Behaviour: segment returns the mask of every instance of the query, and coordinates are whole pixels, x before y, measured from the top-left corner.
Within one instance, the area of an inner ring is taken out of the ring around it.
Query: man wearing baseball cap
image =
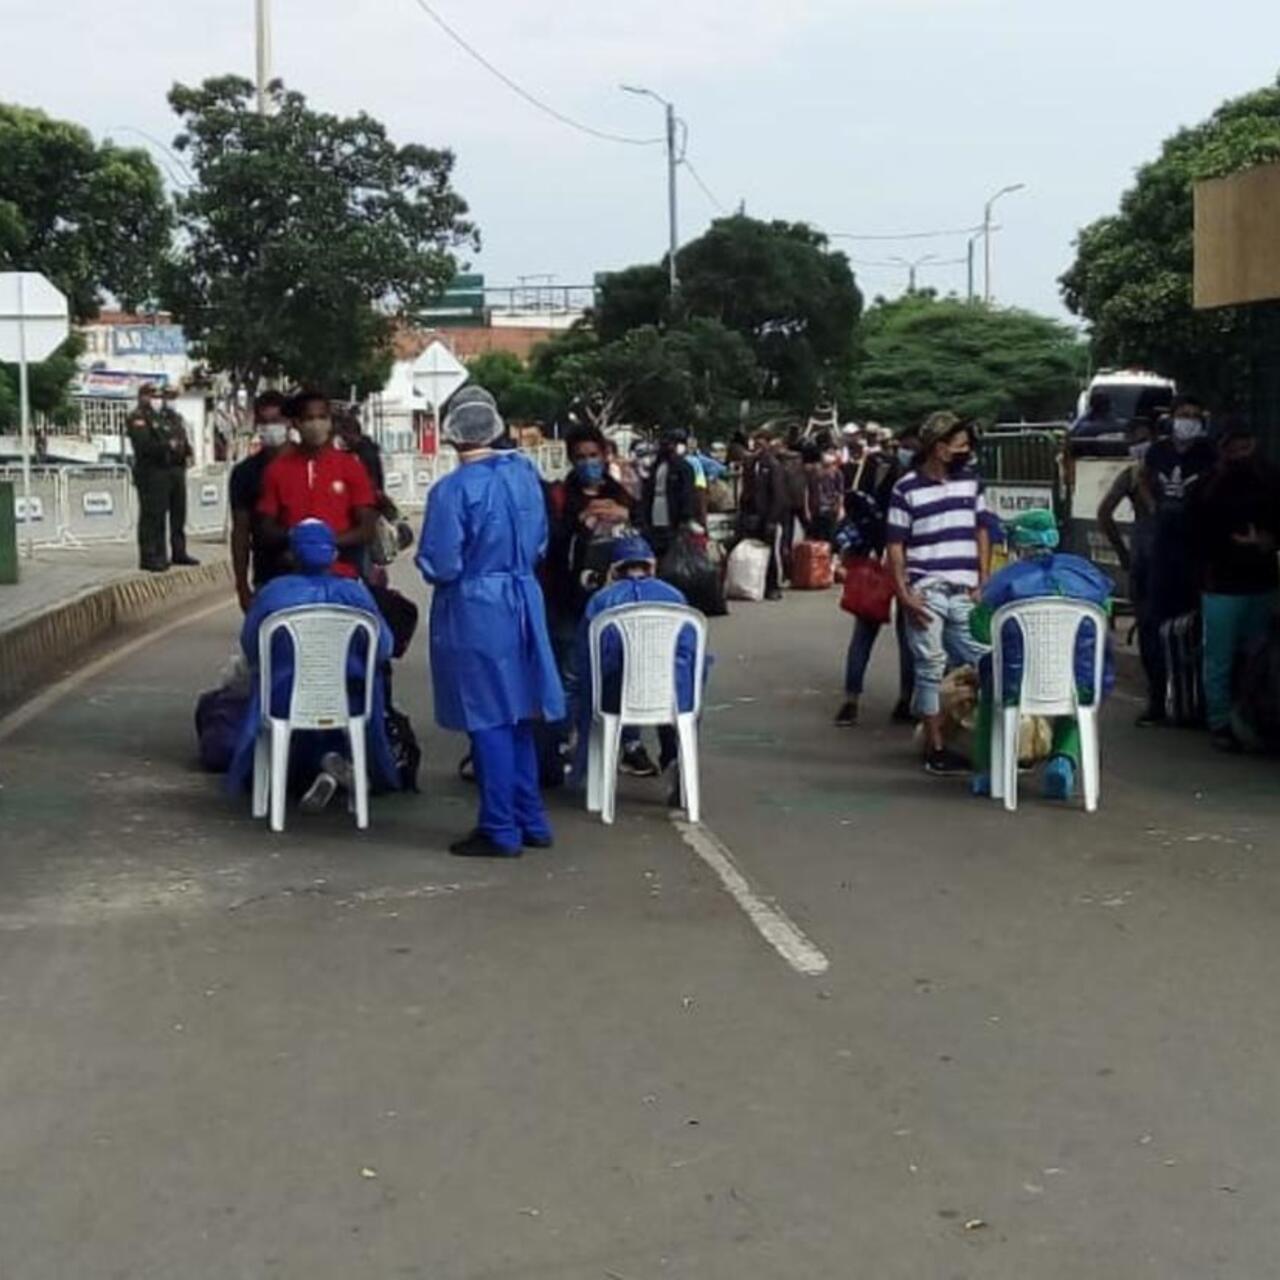
[[[925,770],[939,776],[967,773],[969,763],[944,745],[940,685],[949,665],[976,665],[985,650],[969,633],[973,605],[989,573],[990,535],[983,523],[986,507],[979,478],[967,465],[972,451],[971,426],[950,411],[931,414],[920,431],[920,449],[913,468],[894,487],[890,501],[886,535],[888,559],[893,574],[899,607],[905,613],[915,672],[913,708],[924,722],[926,739]]]

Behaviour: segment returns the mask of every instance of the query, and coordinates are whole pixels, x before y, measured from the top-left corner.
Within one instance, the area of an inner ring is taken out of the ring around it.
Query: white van
[[[1124,423],[1135,417],[1148,417],[1153,423],[1172,408],[1177,389],[1174,380],[1143,370],[1127,369],[1122,370],[1104,370],[1095,376],[1080,396],[1077,408],[1077,417],[1083,417],[1087,412],[1091,396],[1096,392],[1102,392],[1110,397],[1114,417]]]

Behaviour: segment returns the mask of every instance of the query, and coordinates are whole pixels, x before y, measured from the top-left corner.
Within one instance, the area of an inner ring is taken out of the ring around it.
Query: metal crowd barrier
[[[129,469],[122,467],[61,468],[65,500],[64,541],[73,544],[83,542],[128,541],[133,538],[136,526],[135,489]]]
[[[227,531],[229,466],[223,462],[189,470],[186,477],[187,491],[187,516],[186,529],[189,534],[202,535],[222,535]]]

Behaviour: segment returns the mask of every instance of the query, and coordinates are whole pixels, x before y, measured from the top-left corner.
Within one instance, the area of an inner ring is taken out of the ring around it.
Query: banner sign
[[[116,356],[174,356],[181,357],[187,355],[187,344],[182,327],[171,325],[131,325],[111,327],[111,352]]]

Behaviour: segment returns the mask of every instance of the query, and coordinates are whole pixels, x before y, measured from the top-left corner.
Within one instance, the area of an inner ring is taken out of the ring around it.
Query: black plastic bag
[[[709,617],[726,615],[728,611],[719,567],[710,556],[705,535],[698,535],[689,530],[680,530],[659,565],[658,577],[681,591],[689,605]]]

